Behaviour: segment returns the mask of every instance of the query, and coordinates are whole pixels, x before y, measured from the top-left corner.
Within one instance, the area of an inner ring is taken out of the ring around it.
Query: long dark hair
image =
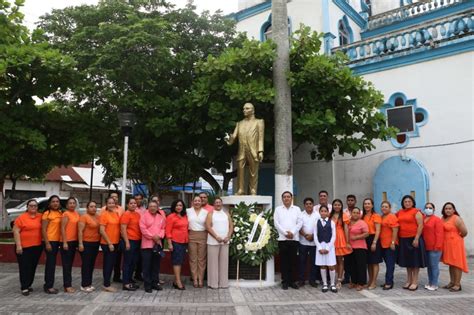
[[[406,195],[402,198],[401,203],[402,210],[403,209],[405,209],[404,204],[404,200],[408,198],[409,199],[411,200],[413,204],[413,208],[417,207],[416,206],[416,202],[414,198],[410,195]]]
[[[363,219],[367,213],[364,206],[365,201],[369,200],[371,202],[372,206],[372,213],[375,213],[375,209],[374,202],[372,198],[365,198],[363,201],[362,205],[362,209],[363,211],[362,216],[361,218]]]
[[[57,195],[51,195],[48,199],[48,204],[46,210],[48,211],[52,211],[50,210],[56,211],[54,210],[50,208],[52,200],[55,198],[57,198],[59,201],[59,209],[57,211],[61,211],[61,202],[60,202],[61,200],[59,196]]]
[[[340,221],[341,225],[343,225],[343,206],[344,208],[342,200],[338,199],[334,199],[332,202],[332,210],[329,216],[330,219],[332,220],[333,217],[336,212],[335,213],[334,207],[334,203],[338,202],[339,203],[341,204],[341,209],[339,213],[338,212],[338,217],[337,221]]]
[[[183,200],[181,199],[176,199],[178,200],[174,200],[171,205],[171,213],[174,213],[182,216],[186,216],[186,206]],[[179,214],[176,210],[176,207],[179,202],[181,202],[183,206],[183,208]]]
[[[443,206],[442,210],[442,214],[443,218],[447,218],[447,216],[445,212],[445,208],[447,205],[451,205],[452,206],[454,210],[454,214],[452,215],[458,215],[460,218],[460,216],[456,209],[455,205],[451,202],[446,202]]]

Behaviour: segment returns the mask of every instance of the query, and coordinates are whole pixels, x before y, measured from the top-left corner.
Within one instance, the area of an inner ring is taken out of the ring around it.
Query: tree
[[[383,96],[372,84],[357,76],[345,65],[346,60],[343,55],[326,56],[319,53],[321,45],[320,35],[305,27],[301,27],[290,40],[290,71],[287,75],[291,88],[292,110],[292,136],[295,143],[293,151],[303,143],[313,144],[318,149],[308,153],[315,159],[331,160],[334,153],[354,155],[374,148],[372,141],[376,139],[386,140],[393,135],[393,130],[386,127],[384,116],[378,110],[383,104]],[[275,97],[272,68],[276,55],[275,44],[271,41],[260,42],[253,40],[246,40],[241,47],[227,49],[218,57],[210,56],[197,67],[198,77],[195,83],[193,93],[193,103],[188,105],[188,115],[194,115],[204,108],[209,110],[209,117],[206,130],[217,139],[213,146],[220,148],[222,140],[218,137],[226,130],[232,130],[232,125],[228,121],[236,121],[243,103],[249,101],[254,103],[258,117],[265,119],[266,129],[265,143],[267,162],[272,160],[273,145],[272,138],[275,126],[273,108]]]
[[[203,109],[192,116],[188,115],[189,94],[196,76],[195,69],[197,62],[209,55],[217,56],[227,47],[238,44],[243,37],[236,37],[234,22],[218,13],[212,15],[207,12],[197,15],[192,4],[177,11],[162,1],[138,1],[108,0],[93,6],[86,5],[53,11],[42,18],[41,27],[45,29],[52,45],[77,61],[77,67],[81,80],[67,95],[58,96],[58,101],[67,106],[89,113],[92,119],[99,119],[101,128],[94,130],[96,141],[95,153],[108,172],[106,177],[109,182],[121,175],[121,148],[122,138],[116,116],[118,111],[131,110],[136,114],[138,123],[133,130],[130,141],[129,173],[131,178],[146,183],[152,192],[164,185],[181,184],[206,176],[219,189],[217,182],[204,170],[213,166],[224,172],[228,168],[232,149],[208,148],[216,139],[206,132],[208,111]],[[225,159],[218,159],[218,153],[225,154]],[[213,111],[225,111],[224,107]]]
[[[288,28],[287,0],[272,0],[272,38],[276,46],[276,55],[273,61],[273,78],[275,93],[274,113],[275,117],[274,123],[275,155],[275,195],[280,196],[283,192],[288,191],[293,192],[293,168],[292,133],[292,109],[291,88],[288,81],[288,75],[290,71],[289,41]],[[281,198],[275,198],[277,205],[281,203]]]
[[[2,228],[6,225],[5,197],[3,191],[6,178],[9,177],[14,182],[21,176],[36,178],[41,177],[50,170],[52,166],[59,164],[64,161],[66,156],[62,154],[62,145],[67,138],[63,137],[71,132],[62,114],[48,105],[40,106],[35,106],[35,99],[45,99],[58,91],[66,89],[72,81],[74,76],[73,68],[75,63],[72,59],[61,54],[58,50],[52,49],[39,29],[31,34],[22,24],[23,15],[20,11],[23,1],[17,0],[13,5],[6,1],[0,1],[0,178],[0,205],[2,209]]]

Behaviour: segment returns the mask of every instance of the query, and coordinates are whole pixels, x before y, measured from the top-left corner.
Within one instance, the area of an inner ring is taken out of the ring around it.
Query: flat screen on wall
[[[397,106],[386,110],[387,116],[387,126],[392,127],[399,129],[397,135],[406,134],[415,131],[415,118],[413,109],[413,105],[407,105],[405,106]]]

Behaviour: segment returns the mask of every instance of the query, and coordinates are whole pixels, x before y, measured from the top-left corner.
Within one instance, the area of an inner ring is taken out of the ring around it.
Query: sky
[[[96,4],[99,0],[26,0],[22,11],[25,15],[25,24],[31,29],[35,27],[35,23],[39,20],[39,17],[49,12],[53,9],[60,9],[69,6],[74,6],[84,4]],[[225,15],[237,11],[238,0],[194,0],[194,4],[196,5],[199,12],[206,10],[213,12],[221,9]],[[184,6],[187,2],[187,0],[169,0],[169,2],[173,3],[180,7]]]

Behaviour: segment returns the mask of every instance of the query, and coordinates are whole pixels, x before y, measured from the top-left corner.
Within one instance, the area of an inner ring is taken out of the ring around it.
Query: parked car
[[[8,217],[11,227],[15,219],[27,210],[27,200],[13,208],[7,209]],[[46,210],[48,203],[49,197],[37,197],[32,199],[37,201],[38,205],[38,210],[41,214]],[[61,208],[66,210],[66,205],[68,197],[60,197]],[[76,198],[76,210],[81,214],[85,212],[85,208],[79,208],[79,202]]]

